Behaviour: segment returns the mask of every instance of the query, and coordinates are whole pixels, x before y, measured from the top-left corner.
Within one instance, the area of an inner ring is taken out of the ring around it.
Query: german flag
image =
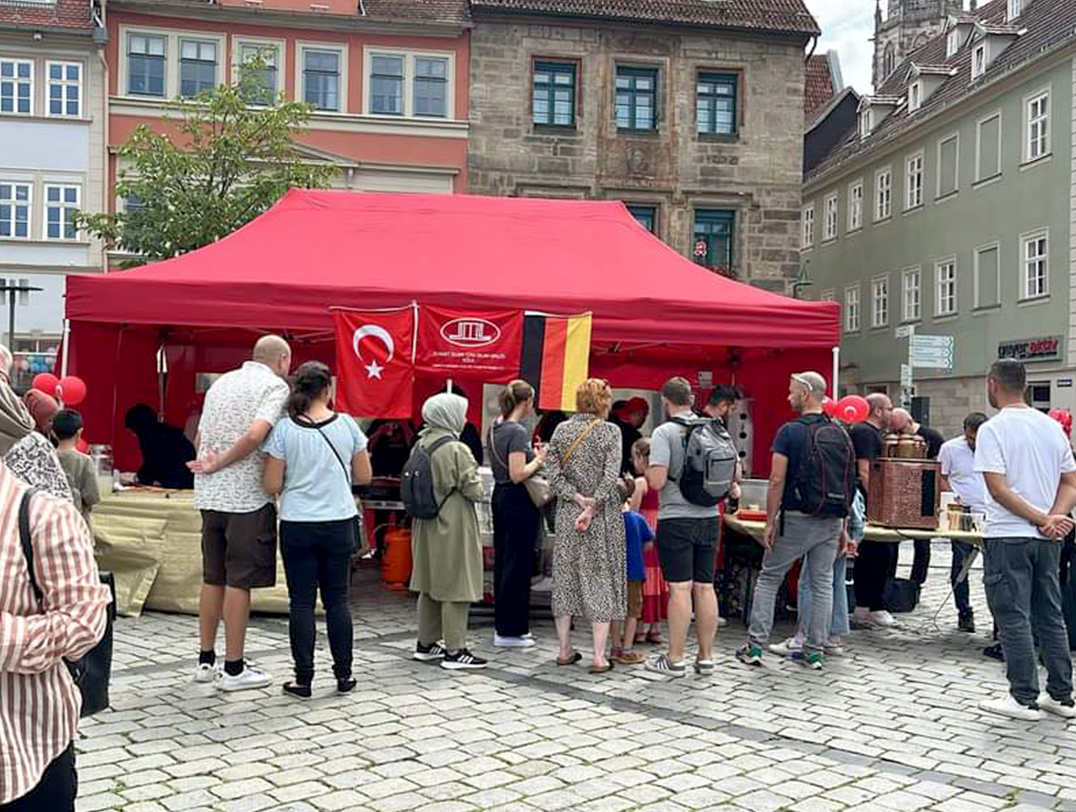
[[[588,376],[591,341],[592,313],[566,317],[530,314],[525,317],[520,377],[537,388],[537,406],[544,410],[575,411],[575,392]]]

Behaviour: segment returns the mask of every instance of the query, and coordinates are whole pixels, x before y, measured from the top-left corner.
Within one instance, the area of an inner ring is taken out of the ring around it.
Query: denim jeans
[[[831,623],[833,595],[833,571],[843,519],[837,518],[822,518],[786,510],[778,520],[780,531],[771,549],[764,555],[761,573],[756,584],[752,609],[749,636],[753,645],[766,646],[772,630],[775,604],[778,592],[786,574],[799,559],[806,557],[811,574],[807,585],[812,592],[811,611],[807,619],[807,636],[805,650],[822,654]]]
[[[846,583],[848,558],[841,556],[834,559],[832,584],[833,594],[833,607],[827,637],[842,637],[850,633],[848,598],[848,592]],[[811,614],[811,563],[809,557],[804,559],[800,575],[800,587],[798,591],[798,615],[799,621],[796,638],[802,642],[807,639],[807,624]]]
[[[975,546],[967,542],[951,541],[952,557],[950,579],[953,590],[955,602],[960,618],[969,617],[974,613],[970,601],[970,571],[967,578],[958,583],[958,578],[969,556],[975,555]]]
[[[1072,667],[1065,624],[1062,613],[1059,574],[1061,543],[1033,538],[986,539],[984,546],[984,585],[989,606],[997,624],[999,637],[1005,656],[1006,670],[1012,696],[1023,705],[1032,705],[1039,696],[1039,679],[1034,639],[1038,639],[1042,658],[1048,673],[1047,690],[1052,699],[1066,700],[1072,695]]]

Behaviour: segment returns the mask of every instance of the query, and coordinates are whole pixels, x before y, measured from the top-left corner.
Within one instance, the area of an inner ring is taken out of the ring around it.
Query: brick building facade
[[[610,16],[609,6],[577,0],[472,0],[471,79],[471,132],[468,163],[469,191],[478,194],[622,199],[642,223],[678,251],[730,276],[782,291],[799,270],[799,230],[804,104],[804,47],[818,29],[811,15],[797,3],[741,0],[719,12],[706,2],[665,4],[650,0],[633,0],[615,5],[632,18]]]

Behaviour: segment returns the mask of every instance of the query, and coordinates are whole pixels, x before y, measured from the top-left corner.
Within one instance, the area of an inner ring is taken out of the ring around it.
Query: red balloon
[[[870,413],[870,408],[865,398],[858,395],[849,395],[837,402],[837,416],[842,420],[850,424],[860,423],[866,420]]]
[[[63,402],[65,406],[73,406],[77,405],[83,401],[87,394],[87,389],[86,385],[82,379],[76,376],[68,376],[59,381],[59,385],[61,390],[60,398]]]
[[[89,454],[90,447],[88,442],[84,438],[80,438],[77,443],[76,447],[78,451],[84,454]]]
[[[54,375],[50,373],[40,373],[33,378],[32,384],[32,388],[45,394],[51,397],[56,397],[56,390],[60,383],[59,379]]]
[[[825,396],[822,401],[822,409],[824,414],[831,417],[836,416],[837,403],[827,396]]]

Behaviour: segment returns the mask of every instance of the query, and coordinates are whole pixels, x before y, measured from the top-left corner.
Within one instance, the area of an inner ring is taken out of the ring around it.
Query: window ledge
[[[848,230],[845,235],[847,239],[855,236],[859,234],[863,231],[863,226],[856,227],[858,228]]]
[[[1001,180],[1004,174],[1000,172],[993,175],[975,182],[972,187],[974,189],[978,189],[995,183]]]
[[[945,194],[935,198],[935,203],[940,204],[951,200],[959,195],[959,189],[956,189]]]
[[[41,239],[10,237],[0,237],[0,243],[39,246],[89,246],[91,241],[83,239],[70,240],[60,239]]]
[[[660,136],[663,134],[660,128],[650,129],[645,129],[625,128],[617,127],[616,130],[617,135],[621,135],[633,137],[644,137],[651,138]]]
[[[801,254],[810,253],[814,248],[813,244],[809,246],[801,246],[800,250]]]
[[[904,209],[902,213],[903,216],[909,216],[914,215],[924,210],[924,204],[921,203],[916,206]]]
[[[1033,169],[1042,165],[1049,164],[1052,159],[1052,152],[1051,152],[1032,160],[1021,162],[1020,169],[1021,172]]]
[[[93,119],[88,117],[64,116],[49,116],[33,115],[10,113],[0,113],[0,120],[9,121],[24,121],[36,123],[87,124],[92,123]]]
[[[923,322],[921,318],[916,318],[912,319],[905,319],[900,322],[900,326],[914,326],[919,325]]]
[[[873,221],[874,225],[883,225],[889,223],[892,219],[892,215],[879,219],[876,219]]]
[[[821,247],[827,247],[838,242],[839,237],[831,237],[833,238],[824,239],[821,244]]]
[[[870,328],[872,332],[879,332],[888,331],[889,327],[888,323],[884,324],[876,325]]]
[[[947,313],[943,314],[936,314],[933,319],[933,323],[938,324],[956,321],[959,317],[959,313]]]
[[[1001,302],[995,304],[977,307],[972,310],[972,316],[979,316],[1002,310]]]
[[[1040,305],[1049,302],[1050,298],[1050,294],[1049,293],[1038,296],[1023,298],[1017,301],[1017,307],[1027,307]]]
[[[532,123],[533,133],[535,134],[564,137],[581,137],[576,125],[562,125],[552,124]]]
[[[730,134],[708,133],[697,133],[697,138],[700,143],[720,144],[737,144],[741,142],[741,136],[739,132]]]

